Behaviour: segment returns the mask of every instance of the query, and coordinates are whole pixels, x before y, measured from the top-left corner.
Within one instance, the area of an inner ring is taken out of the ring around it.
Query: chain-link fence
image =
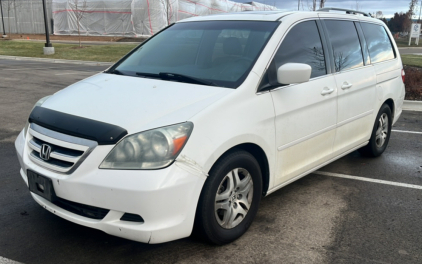
[[[42,0],[0,0],[2,4],[5,28],[7,34],[41,34],[45,33],[44,19],[43,14],[43,9]],[[48,19],[48,25],[50,29],[51,33],[53,24],[51,19],[52,15],[52,0],[46,0],[47,13]],[[2,20],[0,18],[0,30],[3,30]]]

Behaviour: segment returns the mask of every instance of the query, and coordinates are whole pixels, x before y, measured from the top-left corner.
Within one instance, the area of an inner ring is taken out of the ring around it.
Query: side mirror
[[[307,64],[297,63],[286,63],[278,68],[277,73],[277,79],[278,83],[283,84],[288,84],[301,83],[308,82],[310,79],[312,68],[311,66]]]

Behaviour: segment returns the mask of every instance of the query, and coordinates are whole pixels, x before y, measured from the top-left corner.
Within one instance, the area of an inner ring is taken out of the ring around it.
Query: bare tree
[[[312,11],[316,11],[317,4],[317,0],[312,0]]]
[[[354,6],[353,4],[351,9],[353,9],[357,11],[360,11],[361,9],[361,5],[359,0],[355,0],[355,4]]]
[[[311,0],[311,3],[309,3],[309,0],[306,0],[307,9],[310,11],[316,11],[317,1],[318,0]],[[303,0],[302,3],[302,10],[304,10],[303,5]]]
[[[408,10],[409,19],[412,20],[413,16],[415,13],[415,9],[418,4],[418,0],[411,0],[409,4],[409,12]]]
[[[310,5],[308,1],[307,4],[308,2],[308,9],[311,11],[316,11],[318,6],[318,0],[312,0],[312,2]],[[319,8],[323,8],[325,4],[326,0],[320,0],[319,4]]]
[[[81,21],[85,15],[86,14],[88,5],[87,4],[87,0],[69,0],[69,2],[68,3],[74,14],[75,14],[77,25],[79,40],[79,48],[82,48],[81,41],[80,26],[81,28]]]
[[[5,4],[5,8],[7,13],[8,31],[9,39],[11,38],[11,22],[10,20],[11,16],[10,12],[11,14],[12,9],[16,10],[16,7],[19,7],[21,3],[20,1],[16,0],[9,0],[5,1],[3,0]],[[15,20],[16,18],[16,12],[15,15]]]
[[[412,24],[412,19],[415,13],[415,9],[418,3],[418,0],[411,0],[409,4],[409,11],[405,14],[407,15],[407,19],[403,22],[403,26],[405,31],[409,32]],[[410,33],[409,36],[410,38]]]

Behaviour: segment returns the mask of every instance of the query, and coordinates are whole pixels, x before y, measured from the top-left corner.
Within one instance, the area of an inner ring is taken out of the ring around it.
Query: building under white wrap
[[[168,25],[179,20],[195,16],[201,16],[222,13],[249,11],[278,10],[274,7],[256,2],[243,3],[239,3],[227,0],[52,0],[52,10],[54,25],[54,34],[61,35],[73,35],[78,34],[78,21],[81,35],[94,35],[98,36],[102,35],[113,36],[131,36],[152,35]]]

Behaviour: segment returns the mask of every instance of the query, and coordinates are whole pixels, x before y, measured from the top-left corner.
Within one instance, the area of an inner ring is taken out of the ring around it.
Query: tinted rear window
[[[332,45],[335,67],[337,72],[353,68],[361,67],[364,65],[363,60],[362,49],[359,40],[357,31],[355,26],[353,22],[349,21],[326,20],[325,22],[329,37]]]
[[[394,52],[392,47],[391,42],[386,31],[383,26],[374,24],[366,23],[361,23],[361,24],[365,37],[367,44],[372,64],[373,63],[381,62],[395,58]]]

